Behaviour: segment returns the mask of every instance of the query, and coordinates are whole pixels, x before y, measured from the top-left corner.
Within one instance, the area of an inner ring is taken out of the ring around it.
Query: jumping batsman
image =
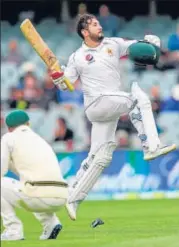
[[[60,89],[65,90],[66,86],[63,82],[65,75],[73,84],[77,79],[81,80],[84,97],[85,113],[92,125],[91,140],[91,147],[87,158],[82,163],[75,180],[69,191],[69,197],[67,207],[69,214],[72,220],[76,220],[76,212],[79,205],[86,197],[96,182],[98,178],[105,168],[108,167],[112,159],[112,154],[116,147],[115,138],[115,133],[119,117],[124,114],[129,114],[131,121],[138,133],[143,148],[145,160],[151,160],[161,155],[169,153],[177,147],[175,145],[167,146],[162,145],[159,139],[155,123],[149,98],[142,90],[139,86],[137,82],[133,82],[131,86],[131,93],[121,92],[120,65],[119,58],[123,56],[128,55],[135,63],[144,65],[157,63],[159,57],[160,45],[160,40],[157,36],[151,35],[146,35],[143,41],[126,41],[121,38],[104,38],[101,25],[94,15],[86,14],[80,17],[77,26],[77,31],[79,35],[83,40],[82,46],[70,56],[66,69],[62,72],[52,72],[52,78],[54,82]]]
[[[41,240],[50,239],[55,239],[62,228],[62,226],[59,220],[55,214],[62,206],[66,204],[68,193],[67,183],[63,179],[59,165],[55,154],[49,144],[32,130],[29,126],[29,117],[26,112],[17,110],[10,113],[6,118],[6,123],[8,127],[8,132],[1,138],[1,214],[4,230],[1,236],[1,240],[6,241],[19,240],[24,239],[23,225],[19,218],[16,216],[15,209],[17,207],[21,207],[33,212],[38,221],[42,224],[44,230],[40,238]],[[16,174],[20,179],[20,181],[4,176],[9,169]]]

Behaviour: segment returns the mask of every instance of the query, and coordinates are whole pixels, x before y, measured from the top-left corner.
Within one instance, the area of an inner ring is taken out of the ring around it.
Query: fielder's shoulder
[[[1,138],[1,140],[9,140],[7,139],[12,138],[12,133],[8,132],[8,133],[3,134]]]
[[[12,133],[8,132],[9,133],[5,133],[1,138],[1,143],[2,143],[9,146],[10,145],[12,145],[14,137],[13,139],[13,131]]]

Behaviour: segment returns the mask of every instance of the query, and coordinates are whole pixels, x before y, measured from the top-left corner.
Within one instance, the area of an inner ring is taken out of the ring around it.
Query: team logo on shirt
[[[111,48],[107,48],[107,52],[109,56],[113,56],[113,52]]]
[[[88,60],[88,64],[94,62],[94,58],[93,55],[89,54],[87,54],[85,58],[86,60],[87,62]]]

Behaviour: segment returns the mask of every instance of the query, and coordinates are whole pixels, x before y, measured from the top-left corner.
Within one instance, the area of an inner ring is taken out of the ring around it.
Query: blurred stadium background
[[[131,80],[137,80],[141,86],[150,96],[160,137],[163,142],[169,144],[176,143],[179,148],[179,10],[177,1],[137,1],[132,0],[114,1],[69,1],[65,0],[57,1],[47,0],[25,1],[3,1],[1,6],[2,10],[1,17],[1,135],[5,133],[6,129],[4,122],[5,115],[13,109],[25,109],[30,115],[33,128],[53,146],[61,163],[64,175],[69,180],[73,177],[79,167],[81,161],[87,154],[90,144],[90,124],[84,115],[83,98],[80,81],[75,85],[76,89],[73,93],[60,91],[54,87],[45,66],[24,38],[19,29],[20,23],[26,18],[30,18],[49,46],[58,57],[62,65],[66,65],[69,55],[79,47],[81,42],[75,31],[75,23],[78,15],[87,12],[97,15],[103,27],[106,36],[115,36],[127,39],[143,39],[145,34],[156,34],[162,39],[162,53],[159,63],[154,67],[148,66],[146,70],[140,69],[136,70],[126,56],[121,59],[121,71],[124,90],[129,91]],[[148,165],[143,159],[139,141],[134,129],[129,121],[128,116],[120,118],[116,133],[116,139],[120,150],[115,152],[114,159],[111,165],[100,179],[90,195],[92,199],[106,199],[133,198],[138,197],[140,191],[140,197],[179,197],[179,150],[164,158],[160,158]]]

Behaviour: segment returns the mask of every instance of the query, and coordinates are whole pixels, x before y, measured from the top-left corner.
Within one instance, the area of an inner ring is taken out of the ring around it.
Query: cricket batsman
[[[92,125],[91,140],[91,147],[87,158],[82,162],[81,167],[77,173],[75,181],[70,188],[69,193],[70,193],[67,205],[68,212],[72,220],[76,220],[76,212],[79,205],[86,197],[96,182],[98,178],[105,168],[108,167],[112,159],[112,154],[116,147],[115,138],[115,132],[119,118],[124,114],[129,114],[132,123],[136,129],[141,142],[144,153],[144,160],[151,160],[157,157],[168,153],[177,148],[175,145],[165,146],[161,144],[157,131],[149,98],[142,90],[139,86],[137,82],[133,82],[131,86],[131,93],[121,92],[120,65],[119,57],[127,55],[137,64],[143,65],[152,64],[156,64],[159,58],[160,45],[160,41],[159,37],[152,35],[146,35],[142,41],[132,40],[134,41],[126,41],[121,38],[105,38],[102,31],[102,28],[95,16],[88,14],[81,16],[77,24],[77,32],[83,40],[82,46],[70,56],[67,66],[63,72],[52,72],[52,78],[54,82],[60,89],[65,90],[66,86],[64,82],[64,75],[73,83],[78,79],[81,80],[84,97],[85,113]]]
[[[67,184],[63,178],[61,172],[56,156],[49,144],[32,130],[29,126],[29,117],[27,113],[21,110],[17,110],[7,114],[6,121],[8,129],[8,133],[4,134],[1,140],[1,214],[4,230],[1,236],[1,241],[20,240],[24,239],[23,225],[20,219],[16,216],[15,209],[17,207],[25,208],[27,210],[33,212],[35,217],[42,225],[44,230],[40,238],[41,240],[50,239],[55,239],[63,227],[55,214],[66,202],[68,195],[68,191]],[[20,181],[4,176],[8,170],[10,170],[20,177]]]

